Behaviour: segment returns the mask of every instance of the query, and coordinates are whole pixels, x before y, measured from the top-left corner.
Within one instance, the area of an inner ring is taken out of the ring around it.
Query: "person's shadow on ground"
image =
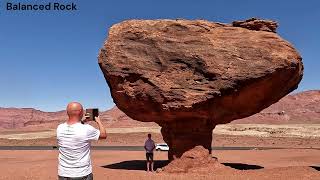
[[[110,169],[116,169],[133,170],[146,170],[146,160],[131,160],[129,161],[124,161],[117,163],[106,165],[102,166],[102,167]],[[167,165],[170,162],[167,160],[156,160],[158,161],[154,161],[154,169],[161,168]]]
[[[255,165],[246,164],[240,163],[222,163],[223,165],[228,166],[235,169],[240,170],[254,170],[261,169],[265,168],[263,166]]]
[[[309,166],[312,168],[318,171],[320,171],[320,166]]]
[[[102,166],[103,168],[114,169],[133,170],[146,170],[146,161],[144,160],[131,160],[129,161],[123,161],[118,163],[110,164]],[[242,170],[253,170],[265,168],[263,167],[258,165],[254,165],[239,163],[222,163],[223,165],[228,166],[235,169]],[[161,168],[167,165],[170,162],[167,160],[158,160],[154,162],[154,169]]]

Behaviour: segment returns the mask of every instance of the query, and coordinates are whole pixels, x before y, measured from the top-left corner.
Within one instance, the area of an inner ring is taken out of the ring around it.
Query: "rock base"
[[[192,149],[186,152],[179,158],[175,159],[172,161],[166,166],[161,169],[157,170],[157,172],[174,173],[204,173],[229,170],[233,170],[232,169],[223,165],[219,163],[217,158],[213,158],[207,149],[201,146],[197,146]]]
[[[159,125],[162,126],[161,132],[163,136],[164,141],[168,144],[170,148],[168,154],[168,159],[171,161],[182,156],[186,152],[192,149],[197,146],[201,146],[207,150],[207,154],[211,154],[212,132],[215,126],[211,124],[204,120],[200,120],[193,119],[195,120],[183,121],[174,121],[173,123],[161,124]]]

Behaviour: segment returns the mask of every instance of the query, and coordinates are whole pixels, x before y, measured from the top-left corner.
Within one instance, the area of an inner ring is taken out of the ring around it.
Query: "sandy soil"
[[[257,137],[289,137],[312,138],[320,138],[320,124],[301,124],[279,125],[255,124],[229,124],[225,125],[219,125],[214,129],[213,134],[216,135],[256,136]],[[55,129],[48,129],[50,130],[30,131],[23,131],[19,132],[18,130],[0,131],[0,139],[15,139],[19,140],[26,139],[32,139],[49,138],[55,136]],[[160,133],[160,126],[154,127],[141,127],[119,128],[107,128],[107,132],[111,134],[116,134],[139,133]]]
[[[258,124],[228,124],[226,125],[219,125],[215,128],[213,132],[214,134],[235,135],[241,135],[263,137],[300,137],[313,138],[320,137],[320,124],[292,124],[280,125]]]
[[[272,149],[274,150],[222,151],[214,151],[213,156],[218,157],[219,161],[233,168],[231,172],[216,171],[211,173],[193,174],[192,173],[184,174],[148,173],[144,171],[145,167],[144,156],[144,152],[126,151],[93,151],[94,175],[95,179],[140,179],[170,180],[175,179],[260,179],[320,179],[320,155],[319,157],[320,150],[314,149]],[[320,125],[255,125],[229,124],[217,127],[213,133],[213,146],[264,147],[307,148],[320,148],[320,140],[319,133]],[[31,179],[57,179],[57,151],[10,151],[2,150],[0,153],[0,179],[12,179],[16,180]],[[141,146],[144,143],[147,133],[152,132],[155,142],[163,142],[159,127],[138,127],[136,128],[107,128],[108,132],[108,136],[107,141],[102,141],[94,142],[93,145],[100,145],[104,146],[113,145],[137,145]],[[19,145],[56,145],[55,131],[51,129],[39,131],[25,131],[13,130],[0,132],[0,145],[8,145],[12,146]],[[163,152],[156,152],[155,156],[157,160],[156,167],[163,167],[167,162],[167,153]]]
[[[320,179],[319,166],[320,159],[319,155],[320,151],[316,150],[268,150],[256,151],[215,151],[212,155],[218,157],[219,161],[233,168],[233,171],[227,173],[221,172],[214,172],[203,174],[191,174],[193,173],[181,174],[151,173],[145,172],[144,152],[114,151],[92,151],[93,169],[95,179],[108,179],[112,180],[116,179],[123,180],[128,179],[141,180],[146,179],[165,180],[178,179],[178,180],[191,179],[253,179]],[[0,179],[13,180],[19,180],[30,179],[35,180],[42,179],[57,179],[57,151],[0,151],[0,168],[1,170]],[[163,152],[156,152],[155,156],[156,160],[156,166],[161,167],[166,164],[167,153]]]
[[[221,125],[217,126],[213,133],[213,139],[212,146],[233,146],[246,147],[250,146],[259,147],[279,147],[302,148],[320,148],[320,124],[307,125],[303,124],[297,125],[272,125],[250,124],[229,124],[227,125]],[[147,133],[152,133],[154,140],[158,143],[163,142],[159,127],[136,127],[134,128],[107,128],[108,136],[107,140],[93,143],[93,145],[133,145],[138,146],[144,143]],[[39,146],[44,145],[56,145],[55,130],[51,129],[52,130],[32,131],[23,131],[13,130],[0,132],[0,146],[10,146],[21,145],[19,146],[35,145]]]
[[[320,148],[320,138],[307,138],[285,137],[287,138],[279,137],[265,137],[243,136],[217,135],[214,135],[212,145],[215,146],[223,146],[228,147],[232,146],[241,147],[274,147],[297,148]],[[144,142],[146,137],[146,133],[130,133],[126,134],[109,134],[107,140],[102,140],[93,143],[93,145],[106,146],[113,146],[117,145],[128,146],[142,146]],[[51,138],[37,139],[24,140],[20,140],[0,139],[0,146],[56,146],[56,137]],[[161,134],[153,134],[153,138],[157,144],[163,141]]]

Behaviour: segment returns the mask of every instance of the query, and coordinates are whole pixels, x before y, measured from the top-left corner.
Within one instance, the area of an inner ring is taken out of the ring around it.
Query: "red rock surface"
[[[186,151],[200,144],[210,150],[211,146],[213,128],[218,124],[228,123],[236,119],[247,117],[256,113],[276,102],[287,94],[296,89],[302,77],[303,71],[302,58],[292,45],[274,33],[277,26],[276,22],[254,19],[242,22],[235,22],[231,25],[211,22],[203,20],[128,20],[110,27],[108,38],[103,46],[99,55],[99,64],[110,88],[112,97],[117,106],[131,118],[145,122],[157,122],[162,128],[162,135],[170,147],[169,158],[179,157]]]
[[[278,25],[276,22],[267,20],[262,20],[254,18],[249,19],[244,21],[235,21],[231,24],[235,27],[241,27],[252,30],[261,31],[276,32],[276,27],[277,29]]]
[[[201,146],[197,146],[192,149],[185,152],[183,154],[180,158],[175,159],[162,169],[163,172],[172,173],[187,173],[194,172],[201,173],[210,172],[214,173],[218,170],[222,171],[226,171],[231,168],[226,167],[218,162],[217,158],[213,158],[209,153],[208,150]]]

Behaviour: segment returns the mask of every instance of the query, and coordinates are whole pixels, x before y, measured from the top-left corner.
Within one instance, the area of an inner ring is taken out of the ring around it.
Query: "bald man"
[[[99,128],[99,130],[88,124],[82,124],[81,120],[83,117],[83,108],[81,104],[77,102],[72,102],[68,104],[67,109],[68,119],[65,123],[61,124],[57,127],[57,140],[59,148],[59,152],[58,177],[59,180],[71,180],[76,179],[87,180],[91,180],[93,179],[91,159],[90,156],[90,151],[91,141],[101,139],[106,139],[107,136],[105,128],[103,126],[99,117],[95,117],[95,121]]]

